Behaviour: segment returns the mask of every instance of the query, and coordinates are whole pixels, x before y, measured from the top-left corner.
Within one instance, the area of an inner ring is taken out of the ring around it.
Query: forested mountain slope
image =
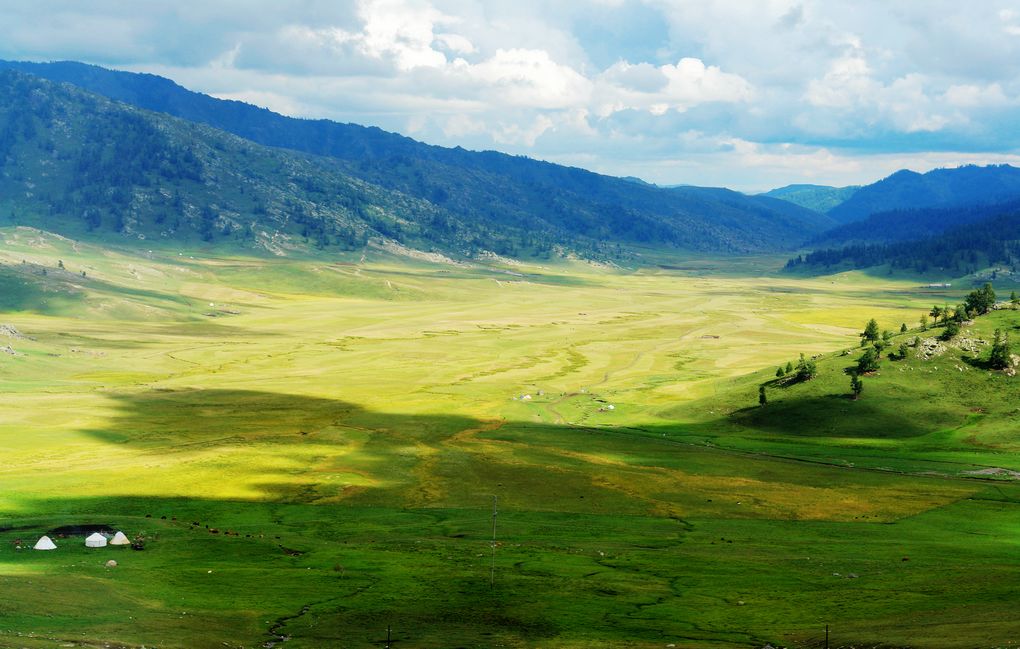
[[[836,187],[810,184],[792,184],[765,192],[761,196],[776,198],[790,202],[812,210],[824,213],[834,208],[848,199],[858,190],[859,186]]]
[[[890,243],[931,237],[966,225],[1006,213],[1020,210],[1020,199],[989,205],[985,204],[947,208],[907,209],[876,213],[863,220],[845,224],[821,234],[807,243],[812,247],[835,247],[850,244],[873,243]]]
[[[788,269],[816,272],[828,272],[853,268],[861,269],[887,265],[891,268],[924,275],[936,273],[943,277],[957,277],[974,273],[990,267],[998,267],[1002,271],[1014,274],[1020,273],[1020,205],[1014,204],[995,211],[996,215],[965,224],[928,238],[885,244],[859,244],[836,248],[822,249],[791,259],[787,265]]]
[[[348,175],[336,161],[261,146],[209,127],[133,108],[69,86],[12,71],[0,71],[0,217],[4,222],[24,224],[72,236],[117,237],[121,240],[160,240],[187,243],[236,243],[281,252],[311,247],[349,249],[362,248],[371,237],[392,239],[414,245],[459,248],[502,242],[525,243],[520,232],[464,225],[443,209],[425,201],[373,185]]]
[[[492,249],[504,255],[547,254],[552,244],[589,253],[611,251],[620,245],[637,244],[672,247],[692,251],[735,253],[770,251],[793,247],[834,224],[827,216],[783,201],[720,190],[691,187],[669,189],[639,184],[578,169],[495,152],[474,152],[428,145],[380,129],[323,120],[294,119],[240,102],[221,100],[187,90],[166,79],[151,75],[121,72],[70,62],[42,64],[5,62],[1,65],[77,86],[139,107],[203,123],[261,144],[334,158],[344,174],[422,202],[444,219],[478,230],[479,236],[467,247]],[[435,236],[436,241],[447,241],[449,237]]]
[[[829,216],[841,223],[864,220],[871,215],[883,212],[928,208],[968,207],[993,204],[1020,198],[1020,169],[1007,165],[994,165],[983,167],[969,165],[956,168],[938,169],[922,174],[907,170],[901,170],[877,182],[859,189],[851,197],[828,212]]]

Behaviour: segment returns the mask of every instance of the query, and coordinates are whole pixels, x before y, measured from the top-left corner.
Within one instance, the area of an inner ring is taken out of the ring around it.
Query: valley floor
[[[989,468],[1020,469],[1014,445],[1015,384],[979,398],[983,383],[966,384],[936,413],[921,409],[916,377],[887,372],[889,388],[851,414],[834,364],[797,403],[778,394],[771,420],[755,412],[757,386],[788,360],[854,347],[862,324],[871,317],[896,330],[947,297],[905,282],[848,274],[811,280],[773,275],[776,261],[710,262],[627,270],[581,264],[452,266],[384,258],[325,261],[207,257],[195,251],[111,252],[22,228],[0,228],[0,348],[0,432],[0,646],[335,647],[384,646],[388,626],[397,647],[759,647],[767,643],[816,648],[829,624],[833,646],[1007,647],[1020,637],[1020,621],[1013,616],[1020,536],[1014,483],[971,472]],[[60,525],[107,524],[146,539],[145,551],[84,548],[80,538],[57,539],[57,552],[15,548]],[[995,427],[981,414],[1000,407]]]

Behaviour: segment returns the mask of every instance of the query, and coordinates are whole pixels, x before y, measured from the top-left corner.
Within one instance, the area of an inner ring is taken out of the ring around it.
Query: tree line
[[[959,275],[971,274],[990,266],[1003,266],[1013,273],[1020,273],[1020,207],[1011,212],[980,220],[925,239],[887,244],[859,244],[813,251],[790,259],[784,267],[788,270],[814,270],[838,268],[851,268],[860,269],[888,265],[890,269],[925,274],[936,272]]]

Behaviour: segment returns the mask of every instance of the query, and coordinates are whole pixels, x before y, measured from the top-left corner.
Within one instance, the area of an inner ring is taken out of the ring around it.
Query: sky
[[[264,106],[287,115],[373,125],[438,145],[498,150],[662,184],[696,184],[757,191],[792,183],[867,184],[904,167],[920,171],[963,164],[1020,163],[1020,0],[823,0],[290,0],[286,3],[233,0],[152,0],[127,3],[117,0],[0,0],[0,58],[23,60],[79,60],[114,68],[160,74],[196,91]]]

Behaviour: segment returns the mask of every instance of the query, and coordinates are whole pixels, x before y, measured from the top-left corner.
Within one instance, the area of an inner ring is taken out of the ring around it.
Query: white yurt
[[[130,541],[126,535],[121,531],[117,531],[113,538],[109,542],[110,545],[120,546],[121,545],[130,545]]]
[[[58,548],[53,541],[47,536],[42,536],[37,542],[32,549],[39,550],[54,550]]]
[[[85,539],[85,546],[88,547],[95,548],[106,547],[108,542],[105,536],[97,532],[96,532]]]

